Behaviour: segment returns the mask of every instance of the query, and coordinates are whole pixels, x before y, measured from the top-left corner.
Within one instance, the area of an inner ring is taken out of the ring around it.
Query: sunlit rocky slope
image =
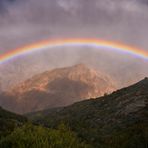
[[[99,72],[82,64],[81,64],[70,67],[56,69],[39,74],[31,78],[20,84],[14,88],[10,91],[5,93],[1,99],[0,98],[1,105],[13,111],[20,113],[30,112],[44,109],[48,108],[61,106],[65,106],[78,101],[86,99],[93,98],[104,95],[105,94],[110,93],[116,89],[115,83],[108,75],[103,73],[104,72]]]

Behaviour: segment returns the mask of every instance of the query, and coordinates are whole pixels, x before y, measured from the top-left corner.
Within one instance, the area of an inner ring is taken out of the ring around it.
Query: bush
[[[28,124],[20,128],[16,129],[13,133],[0,141],[0,147],[3,148],[88,148],[89,146],[80,141],[76,136],[76,135],[63,125],[60,126],[59,129],[55,130],[56,129],[50,129],[44,128],[40,126],[34,126],[30,124]]]

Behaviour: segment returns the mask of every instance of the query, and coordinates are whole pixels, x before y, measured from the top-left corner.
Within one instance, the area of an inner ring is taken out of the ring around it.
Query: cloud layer
[[[124,43],[133,45],[147,50],[148,48],[147,40],[148,36],[148,5],[147,0],[81,0],[12,0],[0,0],[0,54],[4,53],[17,47],[44,39],[49,38],[64,38],[81,37],[88,38],[88,37],[119,41]],[[47,53],[43,52],[39,54],[37,53],[9,63],[5,65],[0,65],[0,76],[3,82],[9,81],[11,85],[14,81],[11,80],[19,81],[37,73],[52,68],[65,66],[81,62],[86,63],[103,70],[114,76],[121,76],[124,72],[124,77],[120,82],[127,84],[129,79],[135,81],[148,75],[147,64],[145,61],[120,54],[112,53],[108,53],[97,51],[94,49],[82,50],[70,49],[65,49],[57,50],[53,49]],[[18,80],[18,76],[22,78]]]

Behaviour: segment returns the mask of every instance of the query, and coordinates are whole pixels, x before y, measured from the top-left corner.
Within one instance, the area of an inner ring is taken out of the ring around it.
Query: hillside
[[[90,144],[94,147],[117,147],[124,148],[128,147],[141,148],[146,148],[148,145],[148,78],[145,79],[129,87],[114,92],[110,95],[105,96],[97,99],[84,101],[76,103],[68,107],[51,109],[43,111],[30,114],[27,116],[31,119],[36,123],[41,124],[48,127],[57,127],[60,123],[64,123],[70,127],[74,131],[78,134],[78,136]]]
[[[40,148],[45,147],[58,148],[56,147],[71,148],[94,148],[98,147],[105,148],[147,148],[148,144],[148,78],[145,79],[129,87],[116,91],[109,95],[91,100],[82,101],[66,107],[56,108],[46,110],[25,115],[29,118],[28,120],[24,117],[5,110],[0,107],[0,147],[5,148],[23,148],[21,147],[30,148],[38,147]]]
[[[27,123],[27,118],[20,115],[18,115],[14,113],[7,111],[0,107],[0,140],[2,136],[6,136],[12,132],[15,128],[20,126],[24,124],[26,121]]]
[[[116,89],[115,82],[107,75],[102,72],[95,71],[94,69],[90,68],[83,64],[80,64],[70,67],[55,69],[36,75],[22,83],[17,86],[10,91],[5,93],[1,98],[0,101],[1,105],[9,109],[9,110],[21,113],[31,112],[39,110],[43,110],[43,109],[56,107],[69,105],[75,102],[86,99],[93,98],[98,97],[96,96],[101,96],[107,93],[110,93]],[[13,102],[11,103],[8,102]]]
[[[70,131],[70,129],[63,124],[60,125],[58,129],[50,129],[42,126],[38,126],[33,124],[30,122],[28,122],[27,118],[13,113],[5,110],[0,107],[0,148],[50,148],[61,148],[59,147],[66,148],[76,148],[74,147],[81,148],[91,148],[91,146],[90,146],[79,139],[74,132]]]

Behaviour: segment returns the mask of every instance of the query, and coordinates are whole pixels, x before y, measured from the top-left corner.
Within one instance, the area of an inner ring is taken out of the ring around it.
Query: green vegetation
[[[26,122],[27,122],[27,118],[16,114],[14,113],[12,113],[3,109],[0,107],[0,139],[5,136],[6,136],[12,132],[15,128],[21,126]]]
[[[90,148],[90,147],[82,142],[81,143],[73,132],[72,132],[67,128],[66,128],[64,124],[60,125],[61,126],[57,129],[48,129],[40,126],[36,126],[29,124],[27,124],[20,128],[18,128],[8,136],[5,138],[1,139],[0,143],[0,147],[3,148]]]

